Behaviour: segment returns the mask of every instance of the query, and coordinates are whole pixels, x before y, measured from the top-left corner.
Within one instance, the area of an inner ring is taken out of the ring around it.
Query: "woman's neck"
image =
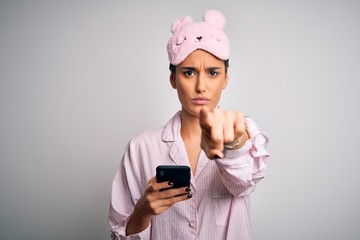
[[[199,117],[194,116],[189,114],[185,111],[181,111],[181,135],[183,139],[188,139],[201,138],[201,130],[199,122]]]
[[[194,116],[189,114],[185,111],[181,111],[181,129],[180,131],[181,137],[184,142],[188,158],[189,163],[192,171],[192,174],[195,175],[195,171],[200,154],[201,150],[201,129],[199,123],[199,117]]]

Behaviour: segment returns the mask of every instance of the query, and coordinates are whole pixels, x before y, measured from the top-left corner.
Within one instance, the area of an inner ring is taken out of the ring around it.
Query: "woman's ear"
[[[176,78],[174,73],[171,73],[169,78],[171,86],[175,89],[176,89]]]

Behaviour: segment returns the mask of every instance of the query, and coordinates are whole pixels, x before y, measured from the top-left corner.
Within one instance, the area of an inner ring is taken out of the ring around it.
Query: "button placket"
[[[192,198],[190,203],[191,209],[190,213],[189,226],[190,227],[195,238],[197,237],[197,202],[196,197],[197,195],[195,190],[194,190],[190,193],[192,194]]]

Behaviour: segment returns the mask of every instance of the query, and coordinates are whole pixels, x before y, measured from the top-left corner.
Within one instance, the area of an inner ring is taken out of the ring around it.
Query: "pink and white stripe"
[[[129,236],[125,236],[126,225],[136,203],[143,193],[149,179],[155,175],[155,170],[158,165],[189,165],[184,144],[180,136],[181,118],[179,111],[165,126],[159,129],[142,133],[129,142],[113,182],[109,218],[113,239],[138,239],[167,240],[182,239],[191,240],[230,239],[247,240],[251,239],[250,205],[249,196],[254,190],[257,182],[263,178],[269,156],[265,148],[268,141],[267,137],[250,118],[246,118],[246,127],[251,137],[240,150],[225,151],[225,158],[212,161],[207,158],[204,152],[201,152],[195,172],[191,179],[192,198],[174,205],[162,214],[152,217],[150,226],[141,233]]]

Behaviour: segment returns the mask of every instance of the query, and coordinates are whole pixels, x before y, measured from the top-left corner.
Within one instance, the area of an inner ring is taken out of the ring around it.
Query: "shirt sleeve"
[[[150,239],[150,233],[151,223],[146,229],[139,233],[126,236],[126,227],[137,201],[142,196],[142,179],[137,178],[137,162],[133,158],[131,143],[131,141],[126,149],[126,150],[119,167],[114,178],[112,185],[109,214],[109,218],[108,218],[111,229],[111,239],[122,240],[146,240]]]
[[[224,154],[224,158],[215,160],[220,172],[222,182],[231,193],[236,196],[242,196],[251,194],[254,190],[257,182],[264,178],[268,160],[269,159],[269,155],[266,149],[268,142],[268,137],[250,118],[246,117],[245,120],[246,128],[249,135],[249,138],[241,148],[237,150],[225,150]]]

